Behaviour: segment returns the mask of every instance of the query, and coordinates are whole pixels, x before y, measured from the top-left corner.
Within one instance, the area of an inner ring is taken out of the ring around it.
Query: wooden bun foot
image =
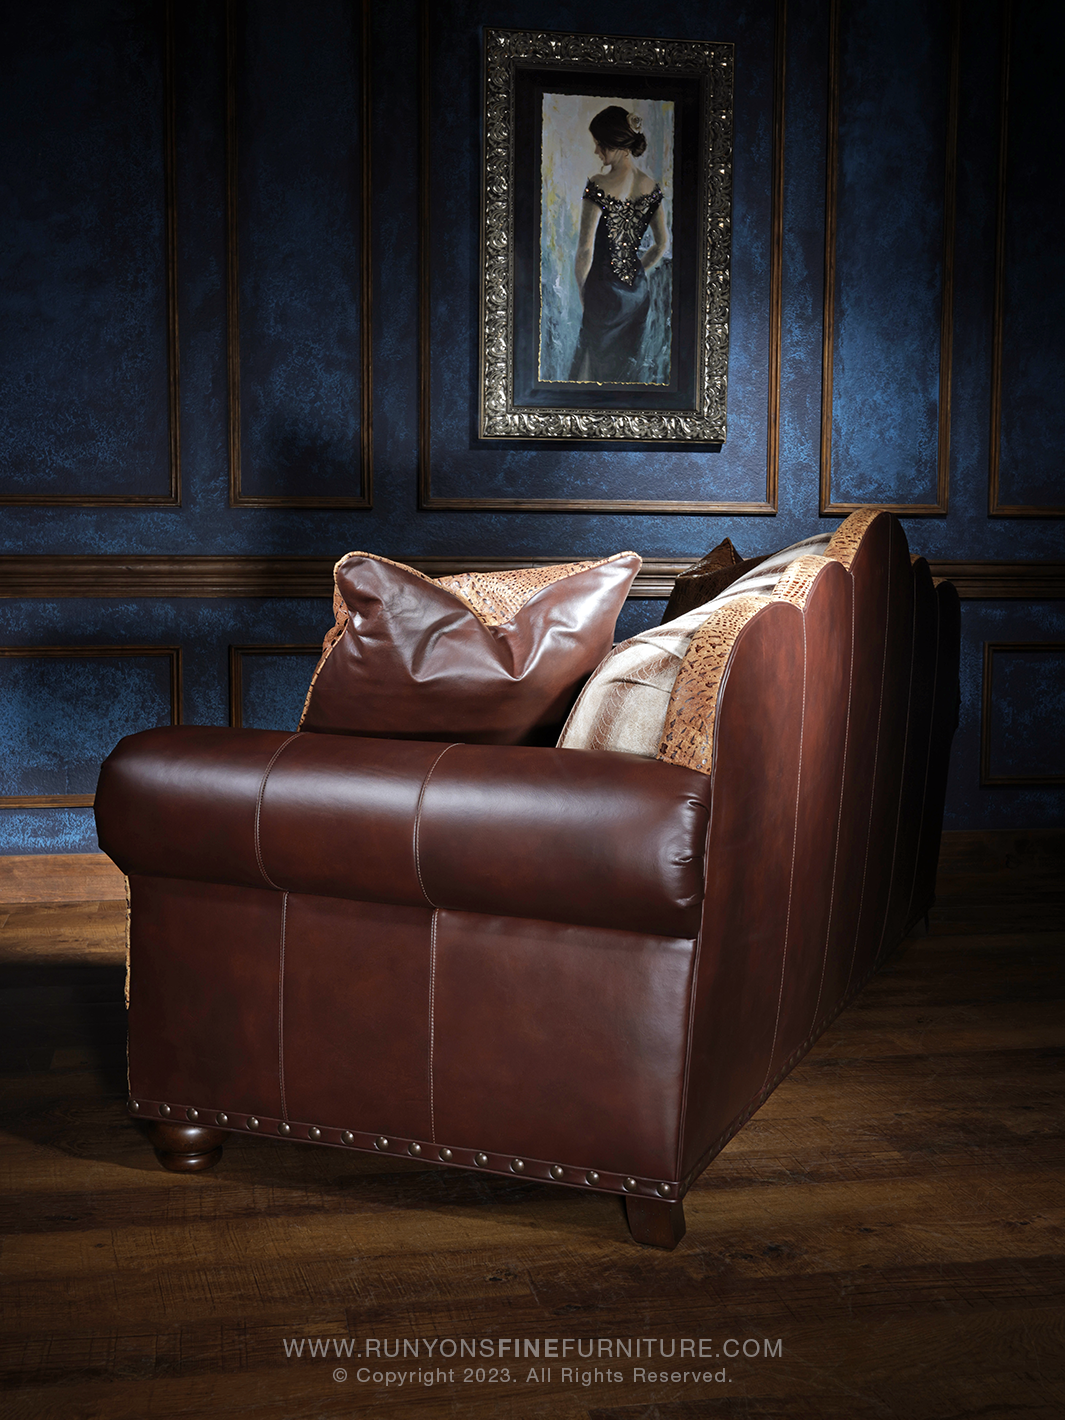
[[[148,1129],[148,1136],[163,1167],[168,1170],[181,1173],[202,1171],[213,1167],[222,1157],[222,1144],[226,1141],[228,1131],[191,1125],[166,1122],[153,1122]]]
[[[642,1245],[673,1250],[685,1234],[686,1228],[682,1203],[629,1195],[625,1199],[627,1220],[633,1239]]]

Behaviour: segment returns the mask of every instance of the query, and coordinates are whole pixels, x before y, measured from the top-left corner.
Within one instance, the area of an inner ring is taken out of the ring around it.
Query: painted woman
[[[647,147],[640,116],[616,104],[599,111],[589,125],[596,155],[605,171],[589,177],[584,190],[574,271],[584,313],[569,378],[573,381],[619,384],[645,382],[642,346],[651,302],[647,274],[659,264],[667,252],[668,234],[663,207],[663,193],[660,184],[634,162]],[[648,226],[651,232],[651,245],[640,251]]]

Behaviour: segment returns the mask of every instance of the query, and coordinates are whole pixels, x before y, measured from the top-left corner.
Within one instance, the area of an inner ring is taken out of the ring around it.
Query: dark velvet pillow
[[[735,580],[759,564],[762,558],[742,559],[727,537],[698,562],[677,577],[660,625],[674,620],[717,596]]]

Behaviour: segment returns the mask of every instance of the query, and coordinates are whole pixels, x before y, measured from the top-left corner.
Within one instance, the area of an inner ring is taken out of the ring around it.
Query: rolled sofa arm
[[[703,896],[711,782],[706,774],[626,754],[516,746],[468,745],[186,726],[146,731],[122,740],[104,764],[95,800],[100,845],[126,874],[176,878],[426,908],[433,907],[684,937],[696,935]]]

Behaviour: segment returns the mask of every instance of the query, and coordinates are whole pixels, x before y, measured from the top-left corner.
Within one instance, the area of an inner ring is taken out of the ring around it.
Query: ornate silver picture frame
[[[486,29],[484,40],[484,156],[481,236],[480,433],[481,439],[584,440],[720,445],[726,438],[731,217],[733,46],[708,42]]]

